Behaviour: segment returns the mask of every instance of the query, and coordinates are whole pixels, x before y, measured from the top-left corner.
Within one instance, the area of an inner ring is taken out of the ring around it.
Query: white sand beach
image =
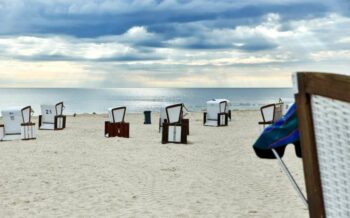
[[[190,118],[190,134],[188,138],[189,144],[161,144],[161,135],[158,131],[158,114],[152,114],[152,125],[143,125],[143,114],[127,114],[125,120],[130,123],[130,138],[105,138],[103,134],[104,125],[107,115],[79,115],[75,117],[67,116],[67,128],[62,131],[38,131],[36,140],[24,141],[0,142],[0,217],[279,217],[308,217],[308,212],[280,168],[276,160],[262,160],[255,156],[252,146],[259,134],[257,122],[261,119],[258,111],[234,111],[228,127],[203,127],[201,113],[191,113]],[[296,158],[293,147],[287,148],[284,159],[299,184],[304,188],[302,165],[301,159]]]

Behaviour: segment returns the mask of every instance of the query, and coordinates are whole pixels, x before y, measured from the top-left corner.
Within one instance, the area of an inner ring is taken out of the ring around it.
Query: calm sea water
[[[159,107],[174,103],[183,102],[190,111],[200,111],[204,109],[206,105],[206,101],[215,98],[225,98],[230,100],[232,104],[232,109],[242,110],[249,109],[257,109],[263,104],[275,102],[280,98],[287,102],[293,102],[293,94],[292,89],[286,88],[183,88],[179,89],[171,88],[123,88],[101,89],[63,88],[0,88],[0,109],[10,106],[24,106],[31,105],[37,113],[36,114],[40,113],[40,104],[47,103],[55,103],[59,101],[64,101],[66,107],[65,114],[82,113],[106,113],[107,108],[117,106],[127,106],[128,112],[141,112],[145,110],[159,111]]]

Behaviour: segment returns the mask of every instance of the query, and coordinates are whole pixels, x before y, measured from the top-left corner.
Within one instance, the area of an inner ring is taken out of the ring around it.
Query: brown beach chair
[[[108,110],[109,120],[105,122],[105,136],[108,137],[116,137],[114,136],[129,138],[129,123],[125,122],[124,119],[125,119],[126,107],[117,107],[115,108],[109,108]]]
[[[184,121],[183,116],[183,105],[181,102],[180,104],[176,104],[168,106],[165,108],[167,119],[164,121],[162,129],[162,142],[163,144],[168,143],[180,143],[187,144],[187,136],[189,132],[189,124],[188,119]]]

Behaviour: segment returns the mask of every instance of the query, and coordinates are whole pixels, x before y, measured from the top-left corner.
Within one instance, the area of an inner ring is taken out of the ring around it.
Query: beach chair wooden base
[[[31,140],[36,139],[35,124],[36,123],[25,123],[21,124],[21,139],[24,140]]]
[[[37,127],[41,130],[63,130],[66,126],[66,116],[64,115],[59,115],[55,116],[54,123],[43,123],[42,120],[42,115],[39,115],[39,127]]]
[[[163,124],[162,135],[162,144],[171,143],[178,143],[187,144],[187,135],[189,131],[188,129],[188,125],[182,124],[171,124],[165,123]]]
[[[182,119],[182,123],[184,126],[186,130],[186,134],[189,135],[190,134],[189,129],[189,119]]]
[[[112,123],[108,121],[106,121],[105,124],[105,136],[108,137],[120,137],[129,138],[129,123],[125,122],[121,123]]]
[[[216,120],[207,120],[207,112],[204,112],[203,117],[203,124],[207,126],[227,126],[228,124],[228,113],[218,113],[218,116]]]
[[[21,125],[21,133],[11,134],[5,134],[5,129],[4,125],[0,125],[0,141],[4,141],[21,140],[19,139],[26,140],[31,140],[36,139],[35,124],[36,123],[24,123],[22,124]]]

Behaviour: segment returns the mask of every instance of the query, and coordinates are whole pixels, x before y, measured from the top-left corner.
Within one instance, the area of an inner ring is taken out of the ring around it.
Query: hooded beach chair
[[[294,80],[295,96],[297,107],[297,113],[299,120],[299,125],[304,172],[307,195],[309,206],[309,213],[311,218],[327,217],[328,218],[350,218],[350,76],[324,73],[306,73],[302,72],[293,75]]]
[[[189,119],[184,118],[189,114],[189,110],[186,108],[185,104],[181,104],[183,105],[181,115],[181,122],[186,126],[187,134],[188,136],[189,134]],[[166,107],[161,107],[160,110],[159,127],[159,132],[161,132],[162,128],[164,123],[167,119]]]
[[[125,119],[126,107],[118,107],[114,108],[109,108],[108,110],[108,114],[109,120],[105,122],[105,136],[108,137],[116,137],[114,136],[129,138],[129,123],[125,122],[124,119]]]
[[[263,121],[258,122],[258,124],[263,126],[263,128],[274,123],[282,118],[283,114],[283,110],[284,104],[281,100],[277,103],[265,105],[260,108],[260,110],[262,117]]]
[[[12,107],[5,109],[1,112],[4,124],[0,126],[0,141],[7,141],[21,139],[25,140],[34,139],[36,135],[35,130],[35,123],[31,123],[32,108],[29,106],[23,108],[21,107]]]
[[[180,104],[176,104],[168,106],[165,108],[166,118],[164,121],[162,129],[162,142],[163,144],[168,143],[182,143],[186,144],[187,142],[187,137],[189,130],[188,131],[189,126],[183,120],[183,108],[184,106],[181,102]]]
[[[60,102],[55,105],[48,105],[50,104],[41,105],[41,115],[39,115],[39,129],[42,130],[61,130],[65,128],[66,124],[66,117],[63,113],[64,106],[63,102]]]
[[[212,99],[214,100],[207,101],[207,110],[203,115],[203,124],[206,126],[226,126],[228,125],[228,121],[229,113],[230,111],[228,106],[229,104],[227,99]]]

